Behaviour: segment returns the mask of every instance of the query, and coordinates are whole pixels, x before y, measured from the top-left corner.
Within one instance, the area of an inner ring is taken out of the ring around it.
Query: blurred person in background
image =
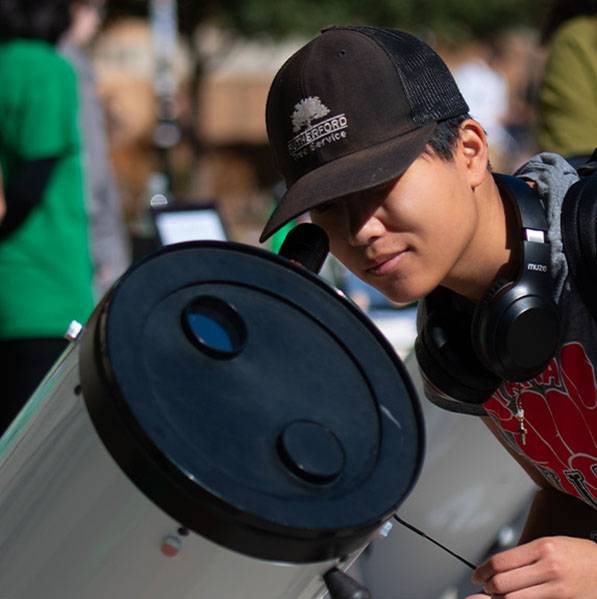
[[[0,407],[0,432],[4,431],[66,345],[64,334],[71,320],[85,322],[93,307],[92,270],[88,239],[88,223],[85,208],[78,115],[77,79],[74,70],[56,51],[55,45],[70,26],[72,0],[0,0],[0,114],[0,163],[4,178],[6,213],[0,227],[0,370],[2,384]]]
[[[537,141],[541,149],[562,154],[575,166],[587,160],[597,145],[597,0],[555,0],[543,33],[543,40],[549,43],[549,52],[543,81],[539,92]]]
[[[502,169],[505,158],[510,152],[513,141],[505,126],[505,122],[509,112],[509,87],[507,79],[499,70],[496,65],[499,59],[500,50],[498,44],[494,41],[488,42],[482,42],[476,47],[474,55],[459,65],[452,71],[458,86],[470,109],[471,116],[480,122],[486,131],[493,165],[498,169]]]
[[[72,3],[70,8],[72,20],[70,27],[60,42],[59,49],[76,70],[79,82],[80,118],[83,147],[83,163],[86,187],[86,201],[90,225],[90,245],[94,268],[94,289],[98,300],[126,269],[130,262],[130,248],[123,220],[120,195],[109,159],[105,117],[96,92],[96,81],[93,67],[87,53],[87,48],[101,25],[105,4],[104,0],[80,0]]]

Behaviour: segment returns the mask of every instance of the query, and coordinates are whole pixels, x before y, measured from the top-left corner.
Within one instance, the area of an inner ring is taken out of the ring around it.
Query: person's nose
[[[367,210],[365,205],[354,202],[348,202],[345,207],[345,217],[349,244],[354,247],[369,245],[374,240],[382,235],[385,229],[379,214],[379,210]]]

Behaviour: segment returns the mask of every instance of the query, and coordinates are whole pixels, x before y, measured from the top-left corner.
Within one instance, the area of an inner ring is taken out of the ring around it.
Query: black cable
[[[474,570],[478,567],[473,564],[464,558],[454,552],[434,539],[412,525],[406,522],[400,518],[396,515],[393,515],[394,519],[399,523],[417,534],[430,541],[445,551],[465,564],[472,569]]]

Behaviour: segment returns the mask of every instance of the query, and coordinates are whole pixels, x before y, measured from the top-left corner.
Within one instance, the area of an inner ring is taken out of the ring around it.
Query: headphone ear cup
[[[482,364],[491,371],[495,371],[497,358],[492,350],[494,346],[494,340],[487,338],[487,331],[489,323],[495,320],[497,316],[496,311],[502,307],[496,304],[496,296],[505,290],[507,286],[512,286],[512,283],[506,279],[500,277],[494,280],[478,303],[471,320],[470,335],[472,345]]]
[[[559,337],[559,322],[557,308],[551,299],[538,293],[529,293],[527,288],[512,283],[495,282],[490,288],[476,309],[471,323],[471,341],[473,349],[485,367],[504,380],[519,381],[526,381],[536,376],[543,371],[555,353]]]
[[[429,313],[415,342],[415,352],[420,367],[425,377],[444,394],[453,399],[467,403],[480,404],[487,400],[497,388],[501,380],[478,361],[466,331],[470,330],[470,315],[453,310],[439,309]]]

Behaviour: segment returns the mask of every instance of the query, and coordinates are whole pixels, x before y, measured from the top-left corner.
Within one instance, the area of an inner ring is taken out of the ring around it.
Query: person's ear
[[[465,170],[468,181],[472,189],[478,187],[484,180],[488,173],[489,155],[487,140],[485,133],[481,125],[473,119],[467,119],[460,125],[459,148],[461,158],[464,162]]]

